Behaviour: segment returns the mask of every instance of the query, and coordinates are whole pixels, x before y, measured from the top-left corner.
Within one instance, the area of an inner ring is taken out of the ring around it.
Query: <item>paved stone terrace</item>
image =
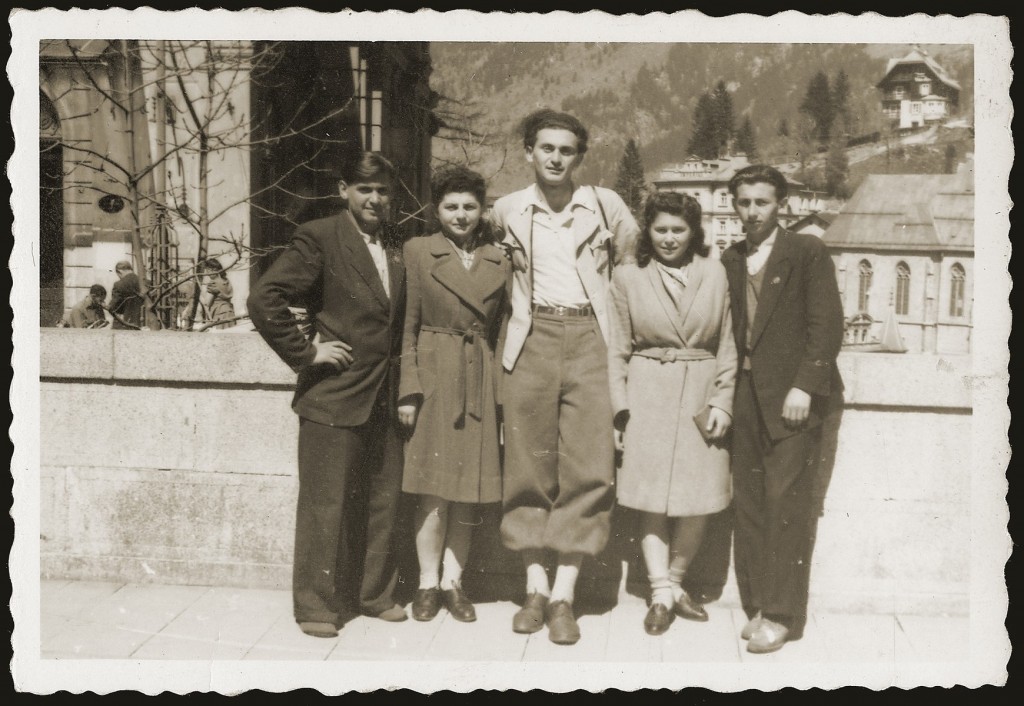
[[[583,639],[569,647],[551,644],[545,630],[533,635],[516,635],[509,626],[517,605],[509,600],[477,603],[478,622],[466,624],[452,620],[444,610],[431,622],[408,621],[396,624],[360,616],[347,624],[334,640],[305,636],[293,621],[289,591],[178,585],[46,580],[41,583],[41,658],[48,659],[217,660],[413,660],[543,662],[615,662],[820,663],[839,662],[888,663],[966,660],[969,653],[969,618],[896,614],[843,614],[812,611],[804,638],[771,655],[750,655],[737,635],[745,620],[740,608],[716,602],[707,606],[711,621],[703,624],[677,620],[663,637],[650,637],[643,632],[644,600],[623,592],[616,607],[582,614],[579,619]]]

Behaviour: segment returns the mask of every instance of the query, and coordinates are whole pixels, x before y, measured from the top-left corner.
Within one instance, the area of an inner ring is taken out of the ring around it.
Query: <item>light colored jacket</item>
[[[574,209],[572,229],[577,247],[576,268],[606,342],[609,338],[609,314],[608,289],[610,276],[609,253],[614,264],[632,261],[639,228],[624,202],[614,191],[600,187],[577,187],[590,192],[590,197],[585,193],[581,195],[582,205]],[[492,213],[493,224],[502,231],[502,245],[512,257],[511,315],[508,324],[502,358],[504,369],[512,371],[532,326],[532,251],[533,197],[537,186],[531,185],[495,201]]]

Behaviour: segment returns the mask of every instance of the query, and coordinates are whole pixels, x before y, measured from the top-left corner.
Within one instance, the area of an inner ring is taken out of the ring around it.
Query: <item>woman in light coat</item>
[[[622,433],[623,461],[617,484],[617,503],[642,512],[642,549],[652,588],[651,607],[644,621],[649,634],[665,633],[675,615],[692,620],[707,620],[707,612],[686,593],[681,584],[687,568],[702,541],[707,515],[726,509],[732,497],[728,450],[721,444],[730,426],[737,360],[732,328],[726,272],[719,262],[709,258],[702,228],[700,203],[686,195],[664,192],[651,195],[644,208],[644,224],[637,246],[637,264],[618,267],[613,274],[609,375],[616,430]]]
[[[416,516],[416,544],[421,581],[410,611],[416,620],[431,620],[444,602],[452,617],[463,622],[475,620],[475,609],[461,588],[461,574],[469,552],[472,526],[480,524],[477,504],[501,501],[501,488],[494,352],[505,307],[510,266],[481,219],[485,201],[485,182],[479,174],[460,166],[438,173],[432,185],[432,194],[442,231],[407,241],[403,252],[407,275],[407,296],[400,383],[398,417],[410,434],[406,449],[402,491],[420,496]]]

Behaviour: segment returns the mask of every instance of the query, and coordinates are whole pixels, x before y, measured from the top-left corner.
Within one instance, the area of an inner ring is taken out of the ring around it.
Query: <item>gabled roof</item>
[[[672,163],[661,166],[652,182],[656,184],[677,184],[682,183],[699,184],[703,183],[726,184],[740,170],[751,165],[746,155],[740,154],[712,159],[702,159],[696,156],[691,156],[681,163]],[[792,178],[791,174],[783,173],[791,191],[808,191],[806,185]]]
[[[665,165],[659,170],[654,182],[728,182],[735,173],[750,164],[746,156],[737,156],[714,159],[701,159],[695,156],[688,157],[684,162]]]
[[[974,250],[974,197],[971,173],[953,174],[869,175],[822,236],[823,241],[830,247],[907,250]]]
[[[897,66],[908,64],[915,64],[919,63],[923,64],[929,68],[938,80],[947,85],[959,91],[961,90],[959,83],[949,76],[945,69],[940,65],[925,52],[919,48],[915,47],[912,51],[902,58],[898,59],[889,59],[883,79],[875,86],[880,86]]]
[[[815,225],[823,229],[827,229],[835,219],[838,214],[835,211],[823,210],[810,213],[787,225],[787,228],[794,231],[799,231],[800,229],[810,225]]]

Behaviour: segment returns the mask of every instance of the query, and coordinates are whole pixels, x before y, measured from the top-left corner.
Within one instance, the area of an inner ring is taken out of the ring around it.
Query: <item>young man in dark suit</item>
[[[735,568],[742,604],[749,619],[741,634],[752,653],[772,652],[801,636],[806,618],[813,520],[813,481],[819,455],[822,417],[830,398],[843,394],[836,363],[843,337],[843,314],[833,264],[825,245],[815,236],[788,232],[778,224],[778,214],[787,199],[787,181],[776,169],[763,165],[753,165],[737,172],[728,184],[735,208],[743,223],[747,238],[727,249],[721,258],[729,279],[734,328],[740,364],[735,396],[732,454],[735,524]]]
[[[401,259],[401,242],[390,242],[384,231],[396,172],[392,164],[378,154],[366,153],[343,171],[338,190],[348,206],[341,214],[300,225],[291,243],[258,282],[248,300],[249,313],[259,333],[285,362],[299,373],[293,408],[300,418],[298,458],[299,490],[293,572],[294,615],[304,633],[320,637],[334,637],[339,626],[357,611],[391,621],[407,619],[403,608],[395,604],[392,594],[398,578],[392,538],[401,483],[401,444],[395,409],[396,378],[404,311],[404,270]],[[302,333],[288,307],[307,307],[315,334],[310,341]]]

